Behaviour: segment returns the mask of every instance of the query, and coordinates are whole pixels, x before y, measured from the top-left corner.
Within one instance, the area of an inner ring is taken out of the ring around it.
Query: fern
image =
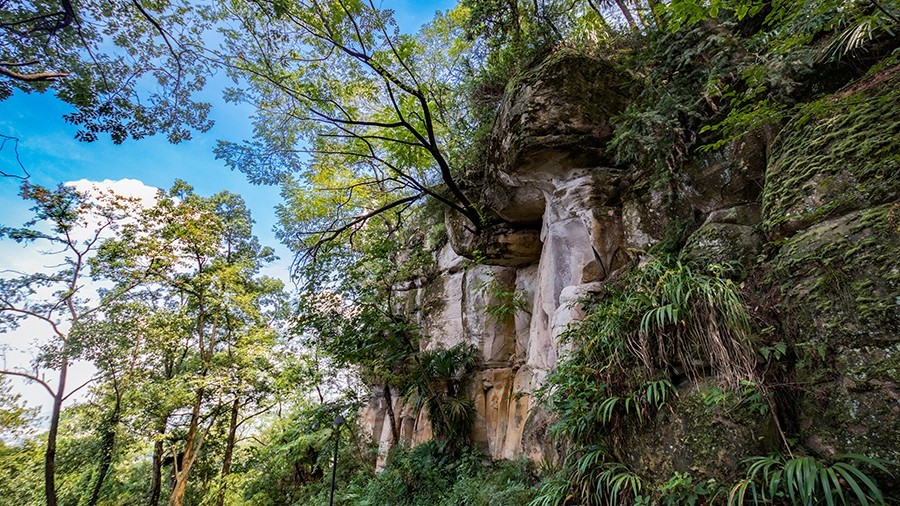
[[[853,499],[863,506],[885,504],[883,495],[875,480],[860,469],[859,465],[868,465],[892,476],[886,467],[884,461],[857,454],[835,455],[835,461],[830,465],[809,456],[804,456],[787,459],[781,456],[753,457],[745,460],[749,465],[746,476],[731,489],[728,500],[728,506],[741,506],[745,504],[768,504],[777,499],[787,499],[790,505],[807,506],[824,503],[828,506],[855,504]]]

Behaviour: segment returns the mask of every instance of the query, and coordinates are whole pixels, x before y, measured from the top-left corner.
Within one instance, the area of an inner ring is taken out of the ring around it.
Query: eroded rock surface
[[[563,354],[559,338],[570,323],[583,317],[582,297],[598,292],[637,255],[662,241],[680,242],[682,259],[695,265],[739,263],[746,278],[756,280],[758,300],[772,301],[778,320],[763,338],[791,343],[799,356],[790,359],[801,388],[790,416],[806,450],[823,458],[836,453],[863,453],[896,460],[900,441],[900,283],[900,122],[897,67],[832,99],[834,103],[791,123],[775,136],[774,127],[762,128],[711,153],[701,153],[690,159],[674,179],[663,182],[632,167],[614,167],[606,145],[614,128],[611,120],[635,93],[633,82],[608,63],[562,51],[510,85],[495,124],[482,199],[504,222],[477,230],[451,213],[447,217],[449,243],[436,253],[439,274],[431,282],[410,288],[405,297],[427,336],[427,349],[470,342],[481,350],[482,367],[472,393],[478,413],[472,438],[495,458],[555,459],[558,450],[546,435],[553,419],[532,397]],[[740,458],[775,451],[783,441],[761,404],[727,412],[712,410],[705,400],[717,384],[712,379],[678,386],[678,397],[651,423],[628,428],[629,465],[644,476],[662,479],[676,471],[690,471],[721,480],[733,478]],[[393,395],[403,438],[414,443],[431,437],[424,415],[416,414]],[[376,395],[365,413],[365,423],[384,450],[391,442],[384,404]],[[503,318],[492,317],[488,307],[509,303],[496,295],[514,292],[519,308]]]

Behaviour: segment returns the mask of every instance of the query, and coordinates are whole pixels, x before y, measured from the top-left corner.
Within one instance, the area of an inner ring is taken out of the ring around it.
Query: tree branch
[[[11,65],[2,61],[0,64],[0,75],[2,75],[19,81],[28,82],[51,82],[70,75],[68,72],[48,72],[30,73],[26,74],[17,72],[3,67]],[[20,65],[12,65],[16,67]]]
[[[56,394],[51,387],[47,383],[36,376],[26,373],[16,371],[4,370],[0,370],[0,375],[8,375],[22,377],[31,381],[33,381],[39,384],[45,388],[51,396],[55,398]]]

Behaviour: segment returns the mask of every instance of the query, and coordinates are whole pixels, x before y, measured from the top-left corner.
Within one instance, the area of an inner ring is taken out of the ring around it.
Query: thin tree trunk
[[[514,48],[518,46],[521,39],[521,28],[520,17],[518,9],[518,0],[511,0],[508,2],[511,12],[511,16],[513,20],[514,25],[513,32],[513,42]]]
[[[45,493],[47,506],[57,506],[57,496],[55,486],[55,461],[58,429],[62,403],[63,403],[68,368],[67,351],[65,344],[62,351],[63,362],[61,366],[57,391],[53,399],[53,404],[48,435],[45,457],[44,473],[45,479]]]
[[[635,28],[637,26],[635,21],[629,9],[623,0],[615,0],[615,2],[619,8],[631,28]]]
[[[605,29],[610,29],[610,26],[600,9],[594,2],[593,0],[587,0],[589,7],[594,11],[601,23]]]
[[[664,27],[658,12],[658,0],[647,0],[650,12],[651,12],[657,29],[662,30],[664,29]]]
[[[111,464],[113,456],[116,436],[115,431],[119,422],[121,403],[121,399],[117,396],[113,411],[108,420],[106,429],[103,435],[101,445],[102,453],[99,465],[97,479],[92,492],[88,505],[93,506],[97,504],[101,490]]]
[[[386,411],[389,418],[392,437],[393,446],[396,446],[400,440],[399,432],[392,403],[392,398],[389,383],[385,381],[383,389],[383,394],[386,404]]]
[[[154,450],[152,460],[151,483],[151,487],[148,506],[158,506],[161,493],[162,471],[162,467],[164,447],[162,440],[160,436],[154,443]],[[168,417],[164,417],[157,429],[157,433],[161,436],[165,433]]]
[[[235,443],[238,418],[240,407],[239,399],[236,397],[232,404],[228,433],[224,455],[221,476],[221,486],[218,497],[217,506],[223,506],[225,501],[226,493],[226,479],[230,473]]]
[[[203,398],[203,389],[201,388],[197,393],[196,399],[193,408],[180,470],[178,468],[177,457],[174,463],[176,480],[169,502],[169,506],[181,506],[186,489],[190,469],[195,459],[195,441],[202,444],[202,441],[198,441],[200,410]],[[199,444],[196,450],[199,450]]]

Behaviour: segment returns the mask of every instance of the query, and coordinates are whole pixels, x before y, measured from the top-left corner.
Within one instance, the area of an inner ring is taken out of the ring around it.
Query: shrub
[[[863,506],[885,504],[883,495],[874,478],[862,470],[859,466],[870,466],[890,475],[883,461],[856,454],[836,455],[830,465],[810,456],[787,458],[782,456],[754,457],[745,460],[749,465],[746,476],[731,489],[728,500],[728,506],[740,506],[746,504],[769,504],[775,501],[783,501],[793,505],[827,504],[828,506],[854,504],[853,497]]]

